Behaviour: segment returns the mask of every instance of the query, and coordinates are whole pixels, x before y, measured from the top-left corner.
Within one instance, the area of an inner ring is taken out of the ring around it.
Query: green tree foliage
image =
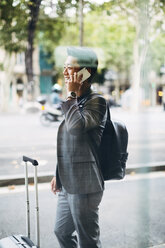
[[[149,55],[150,61],[153,62],[149,64],[151,64],[151,69],[157,72],[158,75],[160,73],[160,69],[161,65],[165,64],[165,33],[160,33],[155,40],[151,43],[149,51],[150,57]]]
[[[100,52],[101,58],[102,63],[101,68],[105,67],[112,68],[119,71],[127,71],[132,63],[132,57],[133,43],[135,36],[135,29],[128,19],[124,18],[122,14],[118,15],[112,15],[106,10],[107,6],[103,7],[104,6],[95,8],[97,5],[90,5],[90,9],[84,16],[84,46],[87,46],[95,48],[99,48],[98,51],[102,49],[103,53]],[[60,45],[78,45],[78,36],[79,28],[78,23],[72,21],[65,31],[65,33],[62,37],[60,41]],[[74,20],[74,17],[71,19]]]
[[[33,80],[34,75],[33,70],[33,59],[34,41],[39,12],[41,0],[28,0],[30,1],[22,0],[8,0],[10,1],[3,0],[0,4],[0,11],[1,9],[0,16],[0,45],[4,47],[6,51],[10,53],[15,52],[15,53],[19,52],[23,50],[25,51],[25,61],[27,78],[28,82],[34,81]],[[32,88],[30,94],[33,95],[33,90]]]
[[[58,1],[54,4],[53,5],[51,0],[50,1],[46,1],[41,7],[38,25],[38,33],[37,38],[38,42],[42,45],[45,50],[46,51],[51,53],[52,54],[52,58],[53,60],[54,51],[55,47],[62,44],[68,45],[71,41],[75,44],[74,39],[78,40],[77,34],[74,27],[77,26],[78,28],[77,21],[78,23],[77,17],[78,19],[78,0],[72,1],[74,0]],[[48,7],[50,8],[50,12],[46,13],[44,9]],[[65,35],[69,33],[67,31],[68,29],[70,33],[69,38]]]
[[[105,64],[106,67],[113,68],[119,71],[127,71],[132,63],[132,58],[133,42],[135,34],[135,30],[133,26],[126,20],[121,16],[110,16],[102,13],[98,15],[99,14],[94,12],[88,14],[85,20],[85,44],[88,46],[92,46],[102,48],[104,52]]]
[[[39,0],[28,0],[30,1],[22,0],[2,0],[0,3],[0,46],[4,47],[6,51],[11,52],[18,52],[23,50],[25,51],[27,46],[28,36],[28,30],[33,33],[35,28],[35,32],[33,35],[36,43],[40,42],[45,44],[45,47],[49,48],[56,44],[61,37],[65,26],[66,26],[68,21],[65,13],[72,1],[67,1],[63,2],[59,1],[59,4],[56,4],[56,9],[55,18],[45,14],[45,5],[40,5]],[[41,10],[38,21],[38,16],[35,16],[34,13],[36,6],[38,3]],[[47,1],[50,6],[51,1]]]
[[[136,35],[138,35],[140,49],[143,49],[143,40],[148,34],[148,37],[152,36],[154,37],[150,40],[146,39],[150,46],[149,50],[151,58],[156,61],[154,63],[158,68],[159,64],[157,60],[163,60],[164,48],[164,37],[162,33],[164,22],[163,17],[163,13],[165,13],[165,0],[152,1],[148,0],[149,4],[148,6],[149,28],[147,31],[145,27],[146,20],[142,19],[142,12],[146,7],[146,1],[138,0],[110,0],[112,1],[107,1],[102,4],[95,3],[91,3],[91,1],[84,1],[84,46],[88,46],[101,48],[104,52],[104,65],[101,67],[106,67],[113,68],[118,71],[128,71],[133,61],[133,48]],[[49,0],[46,1],[42,0],[40,8],[40,13],[34,36],[35,42],[41,44],[47,52],[50,52],[53,56],[55,47],[58,45],[79,45],[79,34],[78,11],[78,0],[55,1]],[[16,52],[26,49],[28,33],[28,24],[31,20],[32,8],[34,0],[1,0],[0,5],[0,46],[4,46],[5,49],[10,52],[14,51]],[[142,27],[140,31],[136,25],[136,21],[137,15]],[[49,7],[51,11],[47,13],[45,10]],[[159,54],[157,57],[155,53]]]
[[[33,59],[34,41],[41,43],[45,48],[49,52],[53,52],[54,47],[58,44],[58,40],[60,39],[67,22],[67,11],[69,7],[73,5],[71,0],[64,1],[57,1],[55,8],[55,15],[53,18],[49,15],[46,15],[44,8],[48,6],[41,6],[41,0],[2,0],[0,3],[0,44],[6,51],[10,53],[15,52],[25,51],[25,59],[26,71],[28,82],[34,82],[33,63]],[[53,7],[52,0],[45,2]],[[33,89],[32,87],[30,95],[33,95]],[[41,9],[41,13],[39,18],[40,7]],[[76,6],[77,2],[76,0],[74,4]]]
[[[0,3],[0,46],[4,47],[6,51],[10,52],[8,53],[15,52],[25,50],[25,42],[27,39],[27,24],[28,12],[27,7],[23,1],[6,0],[2,0]]]

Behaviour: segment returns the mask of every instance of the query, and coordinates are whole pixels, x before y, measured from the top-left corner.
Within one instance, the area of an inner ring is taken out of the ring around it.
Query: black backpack
[[[127,148],[128,142],[128,133],[126,127],[122,122],[116,121],[112,121],[110,118],[110,112],[108,106],[107,109],[107,118],[105,128],[103,132],[100,147],[96,147],[96,144],[92,138],[89,131],[89,134],[88,132],[89,143],[91,147],[92,151],[97,163],[99,169],[104,180],[121,179],[123,179],[125,175],[126,167],[126,163],[128,156]],[[91,98],[91,94],[82,102],[81,100],[81,104],[84,104],[87,100]]]
[[[127,147],[128,143],[128,133],[125,125],[122,123],[118,121],[114,121],[110,120],[110,114],[108,106],[107,108],[107,119],[104,131],[103,132],[100,146],[99,151],[99,162],[99,166],[101,170],[104,180],[121,179],[123,179],[125,175],[126,166],[126,162],[128,157]]]

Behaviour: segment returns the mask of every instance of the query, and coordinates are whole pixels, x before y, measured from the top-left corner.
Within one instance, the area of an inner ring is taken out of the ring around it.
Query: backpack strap
[[[96,164],[101,178],[103,185],[104,183],[104,179],[101,169],[99,154],[100,153],[99,151],[99,147],[98,147],[93,139],[92,134],[91,136],[90,131],[88,131],[87,136],[88,142],[90,146],[91,150],[96,161]],[[100,94],[96,93],[92,93],[88,95],[79,102],[78,105],[83,105],[95,95],[96,96],[101,96]],[[110,113],[108,105],[107,107],[107,118],[104,129],[106,128],[107,122],[108,122],[112,121],[110,119]],[[103,131],[104,133],[104,130]],[[103,136],[103,133],[102,134]]]
[[[93,96],[101,96],[99,93],[93,92],[89,94],[81,100],[80,101],[79,103],[78,101],[78,106],[83,105],[87,102],[85,101],[87,101],[91,99],[92,99]],[[108,105],[107,106],[107,118],[106,123],[107,121],[111,122],[111,120],[110,113]],[[105,125],[106,127],[106,124]]]

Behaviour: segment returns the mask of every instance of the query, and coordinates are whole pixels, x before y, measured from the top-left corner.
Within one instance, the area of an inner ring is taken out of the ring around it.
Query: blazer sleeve
[[[74,135],[85,133],[94,128],[98,127],[102,122],[104,118],[106,111],[106,102],[104,98],[100,96],[96,97],[85,102],[85,103],[82,109],[80,111],[80,107],[79,107],[76,99],[71,100],[67,100],[67,101],[62,103],[61,107],[65,116],[65,121],[66,127],[68,132]]]

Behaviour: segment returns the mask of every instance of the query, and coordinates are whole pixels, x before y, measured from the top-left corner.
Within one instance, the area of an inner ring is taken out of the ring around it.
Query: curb
[[[25,178],[24,174],[19,174],[21,175],[4,176],[0,176],[0,187],[3,187],[13,185],[24,185],[25,183]],[[40,173],[38,173],[38,183],[43,183],[50,182],[54,174],[53,170],[52,172]],[[30,173],[29,172],[28,180],[29,184],[35,183],[34,182],[34,174]]]
[[[165,171],[165,161],[161,161],[163,162],[146,163],[142,164],[131,165],[126,168],[126,174],[131,174],[138,173],[136,174],[143,173],[155,172],[160,171]]]
[[[126,169],[126,175],[133,174],[141,174],[148,173],[152,172],[165,171],[165,162],[155,162],[157,163],[143,164],[131,165],[131,167],[127,168]],[[24,174],[18,174],[20,175],[15,175],[7,176],[9,175],[0,176],[0,187],[3,187],[13,185],[23,185],[25,181],[24,176]],[[42,172],[38,173],[38,183],[43,183],[50,182],[54,174],[54,171],[51,171],[47,172]],[[34,175],[31,173],[29,173],[29,183],[33,183],[34,181]]]

